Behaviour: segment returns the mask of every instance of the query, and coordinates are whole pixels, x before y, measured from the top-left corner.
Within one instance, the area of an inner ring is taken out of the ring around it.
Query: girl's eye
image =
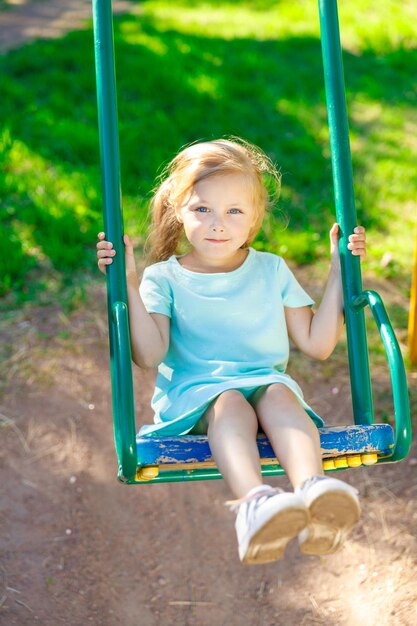
[[[208,208],[204,206],[200,206],[196,208],[196,211],[199,212],[204,213],[208,212]]]
[[[233,208],[228,211],[232,214],[238,214],[243,212],[239,209],[237,208]]]

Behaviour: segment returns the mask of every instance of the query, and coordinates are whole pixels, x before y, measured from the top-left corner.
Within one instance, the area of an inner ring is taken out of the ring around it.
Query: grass
[[[327,258],[327,230],[333,221],[333,196],[316,3],[266,0],[235,2],[199,1],[160,2],[149,0],[138,4],[138,15],[119,16],[115,21],[115,34],[123,196],[126,229],[142,244],[147,225],[147,204],[156,174],[181,146],[194,140],[236,134],[260,145],[280,165],[284,179],[280,202],[257,241],[257,248],[279,251],[299,264]],[[1,57],[2,95],[0,106],[0,159],[3,175],[0,179],[0,217],[3,251],[0,260],[0,294],[19,299],[39,299],[41,291],[59,293],[60,285],[94,265],[94,237],[102,227],[92,31],[89,27],[56,41],[38,41]],[[415,68],[417,64],[417,8],[415,3],[385,0],[377,4],[360,0],[339,3],[358,219],[367,226],[370,240],[369,268],[383,276],[403,281],[406,289],[410,272],[416,213],[417,91]],[[381,267],[381,258],[389,252],[392,262]],[[289,228],[285,229],[282,212],[289,217]]]

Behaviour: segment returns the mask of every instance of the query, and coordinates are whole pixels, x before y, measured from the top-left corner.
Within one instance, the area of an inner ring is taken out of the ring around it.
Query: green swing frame
[[[319,430],[325,469],[338,469],[376,463],[396,462],[405,458],[411,446],[411,422],[406,375],[400,348],[382,300],[375,291],[363,290],[359,259],[346,252],[347,238],[357,223],[353,189],[352,172],[339,27],[337,0],[319,0],[319,15],[336,213],[340,229],[340,250],[354,425],[343,428],[327,427]],[[151,438],[145,439],[137,438],[136,430],[123,239],[123,217],[122,212],[112,9],[111,0],[92,0],[103,201],[104,228],[117,253],[116,260],[107,270],[107,294],[114,431],[119,481],[130,484],[216,479],[221,476],[212,459],[206,437]],[[364,312],[366,306],[370,307],[384,346],[390,371],[394,407],[395,431],[389,424],[375,424]],[[265,437],[257,438],[263,475],[275,475],[284,473]]]

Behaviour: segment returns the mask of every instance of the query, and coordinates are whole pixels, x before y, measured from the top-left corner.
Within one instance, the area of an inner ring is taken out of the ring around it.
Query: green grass
[[[126,228],[141,243],[145,238],[148,199],[156,175],[181,146],[194,140],[236,134],[260,145],[279,165],[284,176],[280,203],[256,242],[259,248],[275,250],[302,264],[327,255],[327,232],[333,220],[333,195],[316,2],[310,0],[219,2],[178,1],[174,2],[141,1],[138,15],[121,16],[115,22],[122,178]],[[0,295],[13,290],[19,297],[34,298],[58,279],[69,280],[75,271],[93,267],[95,234],[102,228],[92,29],[87,28],[56,41],[39,41],[1,57],[2,93],[0,104],[0,212],[3,252],[0,258]],[[416,214],[417,98],[417,8],[416,3],[384,0],[377,4],[360,0],[339,3],[358,219],[368,227],[370,246],[370,268],[389,278],[407,277],[410,271]],[[386,251],[394,258],[385,269],[379,264]],[[289,217],[289,227],[285,230],[282,212]]]

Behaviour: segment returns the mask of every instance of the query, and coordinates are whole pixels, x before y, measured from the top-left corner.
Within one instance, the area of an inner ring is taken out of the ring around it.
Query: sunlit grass
[[[319,26],[317,16],[317,3],[310,0],[284,1],[254,0],[227,2],[216,1],[196,2],[192,0],[183,0],[173,3],[155,0],[150,0],[140,5],[144,15],[151,18],[161,31],[173,29],[184,34],[210,36],[232,39],[239,37],[264,40],[303,35],[319,37]],[[343,46],[347,49],[358,51],[369,49],[382,53],[402,47],[415,49],[417,9],[413,0],[385,0],[379,3],[377,9],[373,0],[352,1],[339,2],[339,15],[342,26],[341,35]]]
[[[327,231],[335,218],[317,10],[316,3],[309,0],[287,1],[258,0],[235,2],[181,0],[175,3],[149,0],[139,4],[137,16],[123,16],[115,20],[116,59],[123,196],[126,229],[142,244],[146,235],[147,205],[156,175],[181,146],[196,140],[236,134],[258,144],[276,161],[284,177],[281,198],[255,244],[260,248],[278,251],[299,264],[327,257]],[[92,32],[90,28],[55,41],[34,43],[0,58],[2,80],[0,161],[5,174],[0,183],[0,216],[7,253],[0,261],[1,290],[28,288],[26,273],[33,266],[66,273],[93,261],[94,235],[102,228]],[[407,281],[410,270],[416,217],[417,95],[416,76],[417,4],[387,0],[378,3],[360,0],[339,3],[358,219],[367,226],[370,240],[368,267],[383,276]]]
[[[149,36],[138,29],[136,23],[126,23],[121,25],[120,33],[123,38],[128,44],[136,46],[142,46],[148,49],[157,55],[162,56],[166,55],[168,51],[167,47],[164,43],[161,38],[153,37]]]
[[[79,268],[85,265],[85,247],[91,240],[92,235],[91,226],[92,205],[97,207],[97,191],[82,172],[76,171],[66,172],[60,165],[51,162],[29,149],[27,145],[17,139],[13,140],[6,128],[2,134],[0,144],[3,178],[1,185],[3,214],[2,218],[6,235],[3,239],[2,245],[4,257],[3,262],[4,270],[0,278],[0,293],[7,291],[11,286],[18,288],[25,272],[32,267],[53,260],[54,268],[63,271]]]
[[[161,32],[173,30],[187,35],[221,38],[227,40],[239,38],[245,38],[264,40],[274,40],[280,35],[286,36],[290,34],[316,34],[318,30],[315,22],[316,14],[316,8],[311,2],[301,3],[277,3],[265,2],[263,11],[249,5],[257,4],[252,2],[232,3],[192,3],[182,2],[173,4],[166,2],[151,2],[144,3],[144,15],[151,18]]]

